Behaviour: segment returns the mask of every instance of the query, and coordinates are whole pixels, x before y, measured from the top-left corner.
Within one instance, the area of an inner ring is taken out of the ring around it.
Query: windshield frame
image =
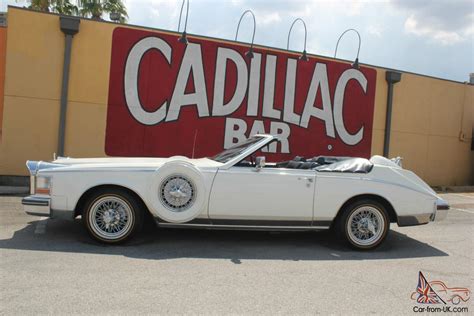
[[[254,137],[262,138],[260,140],[250,145],[239,152],[239,154],[228,160],[224,163],[219,161],[213,159],[214,157],[219,155],[224,152],[234,147],[238,146],[242,144],[242,142],[234,145],[230,148],[223,151],[214,156],[208,158],[217,162],[223,163],[224,164],[218,169],[228,169],[256,151],[263,147],[270,142],[276,138],[272,135],[264,134],[258,134],[248,138],[250,139]]]

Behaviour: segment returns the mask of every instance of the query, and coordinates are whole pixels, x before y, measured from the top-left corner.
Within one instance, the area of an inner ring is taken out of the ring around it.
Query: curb
[[[432,187],[436,192],[445,193],[467,193],[474,192],[474,186],[435,186],[433,187]]]

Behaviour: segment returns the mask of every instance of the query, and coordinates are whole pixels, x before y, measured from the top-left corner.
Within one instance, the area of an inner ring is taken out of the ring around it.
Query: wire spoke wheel
[[[133,227],[134,218],[134,214],[130,205],[127,201],[120,197],[111,195],[103,196],[96,200],[91,206],[88,214],[88,218],[91,230],[97,236],[106,240],[117,240],[128,234]]]
[[[370,246],[375,244],[383,237],[385,230],[385,219],[381,211],[374,206],[368,205],[362,205],[352,211],[347,221],[346,228],[347,234],[351,241],[357,245],[362,246]]]
[[[194,184],[188,178],[181,175],[172,175],[163,181],[160,187],[160,199],[164,206],[168,209],[173,212],[182,212],[186,210],[192,206],[194,202],[196,195],[196,190]]]

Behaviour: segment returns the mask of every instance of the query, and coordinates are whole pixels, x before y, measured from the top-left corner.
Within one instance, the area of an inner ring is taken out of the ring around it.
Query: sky
[[[390,68],[464,82],[469,80],[469,73],[474,72],[474,0],[289,0],[190,0],[189,14],[187,28],[188,33],[233,40],[241,14],[248,9],[254,12],[256,19],[255,43],[268,46],[286,49],[289,28],[296,18],[304,19],[307,29],[307,51],[314,54],[333,57],[338,38],[346,29],[353,28],[359,31],[362,38],[359,58],[359,62]],[[150,27],[176,31],[182,0],[124,0],[129,14],[128,23]],[[355,32],[348,32],[341,40],[337,54],[338,58],[353,60],[356,56],[359,42]],[[291,36],[290,49],[299,51],[304,47],[304,30],[301,23],[294,26]],[[252,36],[253,24],[250,15],[245,15],[239,31],[239,41],[249,42]],[[5,11],[8,5],[24,6],[24,0],[0,0],[0,10]]]

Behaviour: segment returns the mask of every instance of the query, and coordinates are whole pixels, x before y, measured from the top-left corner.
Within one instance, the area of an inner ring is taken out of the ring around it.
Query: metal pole
[[[386,112],[385,133],[384,138],[384,142],[383,155],[388,158],[389,154],[390,144],[391,122],[392,115],[393,99],[393,92],[394,84],[401,80],[401,73],[392,71],[386,71],[386,80],[388,84],[387,105]]]
[[[65,35],[65,47],[64,56],[63,71],[61,92],[60,107],[59,129],[58,132],[58,141],[57,156],[64,156],[64,145],[66,120],[67,106],[68,91],[69,79],[69,75],[71,56],[72,41],[73,37],[72,35]]]
[[[383,155],[388,158],[389,152],[390,137],[391,127],[391,116],[392,112],[393,96],[393,84],[389,82],[388,86],[387,103],[386,116],[385,129],[384,142]]]
[[[59,122],[58,135],[57,156],[64,156],[65,135],[66,127],[66,119],[68,99],[69,75],[71,57],[72,43],[73,37],[79,30],[79,26],[80,20],[76,18],[62,16],[60,19],[60,27],[61,31],[65,34],[65,45],[63,67],[63,71],[61,91],[60,102],[60,115]]]

